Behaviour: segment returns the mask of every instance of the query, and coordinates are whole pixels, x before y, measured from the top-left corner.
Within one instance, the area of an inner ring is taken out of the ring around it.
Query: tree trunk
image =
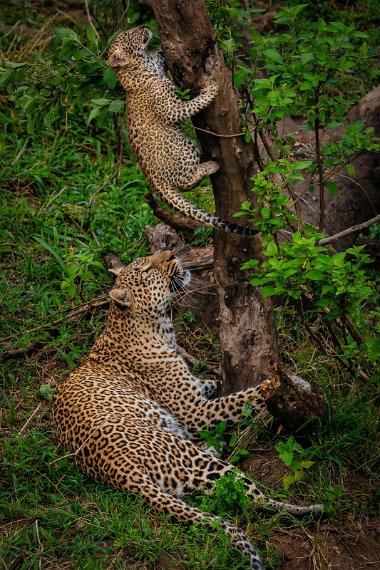
[[[227,220],[233,220],[232,216],[240,207],[244,200],[252,200],[251,177],[255,174],[253,143],[246,143],[241,135],[240,114],[231,79],[230,71],[225,66],[222,54],[218,51],[214,31],[203,0],[182,1],[174,0],[144,0],[144,4],[150,6],[156,16],[166,62],[176,82],[196,94],[205,82],[207,62],[209,58],[220,63],[219,84],[219,93],[211,105],[194,118],[194,126],[219,134],[215,137],[198,130],[198,136],[207,159],[212,159],[219,163],[220,169],[212,178],[217,214]],[[262,380],[273,375],[279,368],[279,355],[271,302],[261,297],[259,290],[249,285],[246,274],[240,270],[240,265],[249,259],[261,257],[261,238],[245,238],[216,230],[214,238],[215,250],[215,274],[220,304],[220,338],[222,354],[223,382],[222,390],[224,394],[258,384]]]

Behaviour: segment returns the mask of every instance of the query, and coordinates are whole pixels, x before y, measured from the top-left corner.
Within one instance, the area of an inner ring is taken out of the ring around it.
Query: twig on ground
[[[40,539],[39,528],[38,523],[38,519],[35,519],[36,537],[37,537],[38,547],[38,566],[39,570],[41,570],[42,566],[42,562],[41,557],[43,549],[43,546]]]
[[[22,427],[18,434],[19,435],[21,435],[36,414],[38,412],[42,405],[42,403],[40,403],[36,408],[28,419]]]

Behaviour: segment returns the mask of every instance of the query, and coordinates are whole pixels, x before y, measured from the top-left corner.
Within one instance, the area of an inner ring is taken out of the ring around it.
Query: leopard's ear
[[[124,53],[122,49],[118,48],[109,56],[107,60],[107,64],[111,67],[115,68],[120,67],[126,64],[127,60]]]
[[[110,298],[118,304],[123,306],[126,307],[130,307],[132,306],[133,298],[132,296],[127,289],[115,288],[109,292],[109,294]]]
[[[118,276],[123,270],[126,266],[119,261],[121,260],[114,260],[116,261],[112,261],[112,265],[108,267],[108,271],[112,274],[116,276]]]

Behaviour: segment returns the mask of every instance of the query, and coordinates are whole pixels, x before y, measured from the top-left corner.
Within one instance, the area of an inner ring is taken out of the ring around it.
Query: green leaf
[[[287,475],[283,478],[283,485],[285,490],[287,490],[288,489],[290,485],[294,483],[294,479],[293,475],[289,475],[291,474]]]
[[[307,460],[303,460],[305,461],[301,461],[299,465],[300,468],[306,468],[306,469],[311,467],[314,463],[313,461]]]
[[[265,220],[269,219],[271,214],[270,209],[267,207],[263,207],[261,210],[261,217]]]
[[[288,451],[283,451],[281,454],[281,458],[284,463],[288,466],[291,466],[293,459],[294,456],[292,452]]]
[[[93,102],[91,103],[97,106],[105,106],[110,104],[112,102],[108,99],[104,98],[97,98],[99,99],[94,99],[90,102]]]
[[[234,83],[236,88],[239,88],[244,82],[246,77],[251,73],[250,69],[246,67],[243,67],[239,69],[234,73]]]
[[[305,476],[305,472],[298,470],[294,473],[293,478],[294,476],[294,481],[296,482],[300,480]]]
[[[120,100],[113,100],[110,104],[108,109],[110,112],[119,113],[123,112],[124,110],[124,101]]]
[[[101,108],[97,107],[97,108],[92,109],[89,116],[87,120],[87,124],[88,126],[90,122],[100,114]]]
[[[325,185],[328,190],[331,194],[331,195],[335,197],[339,195],[339,191],[338,187],[336,183],[330,180],[326,180],[328,181],[325,181]]]
[[[276,50],[272,48],[268,49],[263,51],[264,54],[267,59],[280,63],[283,63],[283,59],[280,53]]]
[[[278,253],[278,249],[276,244],[274,241],[270,241],[272,242],[269,242],[266,248],[266,253],[269,257],[276,256]]]
[[[54,394],[55,390],[56,389],[51,386],[47,384],[43,384],[45,385],[41,385],[38,391],[38,395],[48,401],[52,401]]]
[[[355,176],[356,172],[356,169],[354,165],[352,164],[348,164],[346,168],[347,172],[349,176]]]
[[[310,52],[306,52],[301,55],[300,60],[302,64],[306,64],[314,60],[314,55]]]
[[[215,431],[217,435],[223,435],[226,429],[227,425],[227,421],[225,420],[220,422],[216,425]]]
[[[87,26],[86,32],[87,38],[90,44],[97,46],[99,39],[93,28],[89,26],[88,28]]]
[[[346,260],[346,252],[339,252],[341,253],[334,254],[332,257],[332,261],[334,266],[337,267],[342,268],[345,266]]]
[[[264,298],[268,298],[269,297],[274,293],[275,289],[276,288],[270,285],[264,285],[262,289],[262,294]]]
[[[247,261],[243,264],[242,264],[241,268],[242,270],[251,269],[257,267],[259,263],[259,261],[255,259]]]
[[[111,88],[113,90],[118,82],[118,79],[116,74],[112,68],[108,67],[103,70],[103,79],[107,86]]]
[[[312,281],[323,281],[326,277],[327,276],[323,273],[317,270],[312,270],[310,271],[305,273],[304,277]]]
[[[295,162],[295,166],[297,170],[303,170],[310,167],[313,163],[310,161],[300,161],[296,163]]]
[[[303,81],[305,82],[301,82],[299,86],[300,91],[306,91],[310,89],[311,87],[311,83],[308,81]]]
[[[79,39],[77,33],[73,30],[69,28],[65,28],[61,27],[63,28],[56,28],[56,33],[60,38],[63,42],[79,42]]]

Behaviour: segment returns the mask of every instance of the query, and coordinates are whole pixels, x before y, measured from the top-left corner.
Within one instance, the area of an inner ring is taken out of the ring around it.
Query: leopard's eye
[[[147,42],[150,38],[150,32],[149,30],[145,28],[143,34],[143,38],[144,42]]]

